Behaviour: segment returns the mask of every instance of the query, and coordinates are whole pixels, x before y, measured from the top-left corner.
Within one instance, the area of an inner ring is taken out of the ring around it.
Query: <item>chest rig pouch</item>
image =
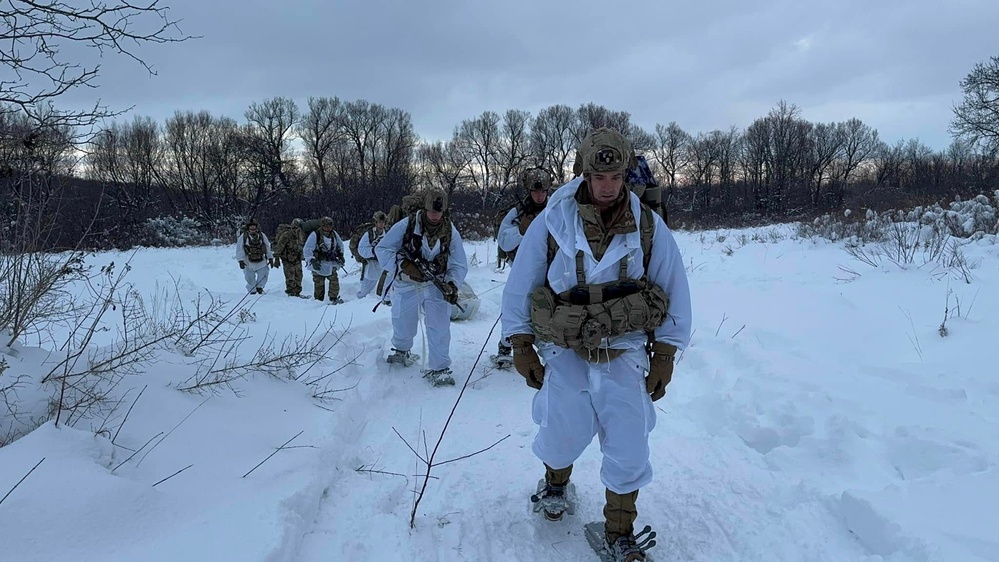
[[[415,233],[416,221],[420,220],[418,213],[410,216],[409,223],[403,237],[402,251],[401,253],[403,258],[400,265],[400,269],[415,282],[426,282],[430,280],[413,260],[422,260],[423,235]],[[441,234],[438,239],[440,246],[440,250],[437,256],[431,260],[423,260],[426,265],[426,270],[433,276],[441,276],[447,271],[451,236],[451,223],[446,218],[444,223],[440,226]]]
[[[670,299],[659,286],[648,281],[647,275],[640,279],[633,279],[627,276],[628,256],[623,257],[620,263],[619,280],[598,284],[586,284],[583,269],[584,252],[578,251],[576,255],[577,285],[567,291],[557,294],[546,284],[535,289],[531,296],[531,317],[532,329],[538,339],[551,342],[561,347],[577,350],[582,349],[595,350],[607,339],[633,332],[652,332],[665,321]]]

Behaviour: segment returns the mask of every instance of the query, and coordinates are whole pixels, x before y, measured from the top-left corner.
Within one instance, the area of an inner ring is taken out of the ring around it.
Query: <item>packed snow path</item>
[[[728,257],[725,245],[681,235],[691,280],[696,329],[692,343],[679,362],[652,437],[656,481],[639,494],[639,524],[651,523],[660,535],[655,551],[661,560],[898,560],[995,559],[997,541],[982,513],[999,500],[999,483],[994,470],[999,434],[994,406],[999,383],[983,358],[999,299],[994,292],[980,292],[969,318],[952,319],[950,337],[936,335],[948,289],[948,280],[919,271],[869,272],[847,283],[839,266],[852,261],[838,245],[800,241],[745,245]],[[484,295],[477,319],[453,325],[456,389],[433,389],[419,378],[418,368],[389,368],[383,361],[391,328],[387,315],[355,323],[352,339],[369,347],[361,361],[366,368],[355,395],[345,396],[331,442],[341,445],[330,457],[330,481],[313,528],[305,537],[297,559],[306,562],[340,557],[352,560],[581,560],[587,554],[581,523],[600,518],[603,492],[598,476],[599,454],[596,442],[577,463],[574,476],[581,498],[576,515],[558,523],[544,523],[530,513],[527,499],[543,470],[529,449],[534,430],[530,417],[531,391],[514,372],[490,371],[486,359],[496,349],[494,334],[447,431],[438,461],[461,456],[511,437],[478,456],[434,468],[413,529],[408,527],[414,492],[425,469],[394,430],[415,446],[433,446],[498,311],[503,289],[491,290],[503,277],[486,267],[473,269],[471,283]],[[975,284],[949,283],[965,303],[997,273],[993,246]]]

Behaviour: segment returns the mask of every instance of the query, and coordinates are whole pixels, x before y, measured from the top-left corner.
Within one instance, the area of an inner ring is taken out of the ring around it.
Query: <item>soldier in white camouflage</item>
[[[626,171],[635,165],[631,144],[616,130],[603,128],[590,132],[577,149],[581,175],[558,189],[522,239],[502,299],[502,334],[512,342],[514,366],[530,387],[537,389],[531,410],[538,429],[532,449],[546,469],[536,497],[549,519],[561,519],[573,464],[597,435],[603,459],[599,476],[605,487],[604,521],[597,532],[599,550],[609,559],[621,562],[645,561],[653,537],[634,531],[639,489],[651,483],[653,475],[648,438],[656,423],[654,401],[662,398],[673,374],[674,356],[689,343],[691,324],[691,307],[688,283],[680,250],[664,221],[624,187]]]
[[[270,268],[273,264],[273,256],[269,239],[259,228],[259,225],[255,219],[249,219],[245,225],[245,231],[238,235],[236,243],[236,258],[240,268],[243,272],[246,283],[246,291],[251,294],[262,294],[267,282]]]
[[[506,259],[512,263],[515,259],[517,250],[524,236],[532,222],[545,208],[552,185],[552,178],[545,170],[538,168],[526,170],[520,177],[520,185],[527,195],[505,214],[499,226],[497,237],[498,248],[506,254]],[[510,342],[502,337],[498,343],[497,354],[490,358],[498,368],[508,368],[512,363],[512,348]]]
[[[303,255],[312,274],[314,289],[313,297],[322,302],[328,282],[328,303],[332,305],[340,304],[344,302],[340,297],[340,287],[338,275],[338,270],[344,266],[344,247],[343,240],[334,229],[333,220],[329,217],[321,217],[319,229],[310,233],[303,248]]]
[[[386,358],[387,362],[411,366],[420,357],[411,351],[418,328],[421,309],[424,315],[429,356],[424,376],[434,386],[455,385],[451,370],[450,343],[451,339],[450,322],[451,306],[458,301],[459,294],[458,287],[463,284],[468,271],[468,263],[461,236],[447,215],[448,199],[446,192],[431,189],[425,193],[422,208],[397,222],[384,236],[375,248],[378,261],[386,271],[392,299],[392,353]]]
[[[375,248],[387,230],[387,223],[388,217],[384,211],[376,211],[373,216],[373,223],[371,227],[366,229],[360,237],[357,244],[357,253],[362,261],[361,279],[357,294],[358,299],[364,298],[375,288],[383,269],[375,253]]]

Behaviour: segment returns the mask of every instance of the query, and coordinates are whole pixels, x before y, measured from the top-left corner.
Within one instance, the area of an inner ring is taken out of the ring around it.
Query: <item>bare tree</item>
[[[755,206],[757,210],[781,213],[787,209],[787,196],[801,176],[806,153],[808,135],[812,124],[800,118],[799,107],[782,100],[767,115],[754,121],[746,130],[747,150],[747,157],[750,164],[749,176],[757,179],[758,183],[753,186]]]
[[[699,133],[690,146],[690,168],[693,187],[691,204],[690,209],[704,211],[711,207],[711,188],[715,178],[715,173],[721,149],[720,143],[722,132],[717,130],[707,134]]]
[[[291,189],[295,165],[294,152],[291,144],[293,135],[300,118],[299,110],[296,103],[289,98],[275,97],[259,103],[254,102],[244,114],[248,122],[243,131],[244,148],[255,180],[250,212],[254,212],[258,206]]]
[[[468,169],[471,159],[467,151],[463,150],[457,137],[446,142],[438,141],[433,143],[421,145],[418,150],[419,166],[424,180],[432,187],[443,189],[450,195],[454,193],[462,183],[463,178],[468,174]]]
[[[498,183],[500,190],[499,196],[502,196],[502,191],[515,181],[517,177],[526,167],[529,156],[529,142],[530,136],[528,128],[530,120],[530,114],[525,111],[510,109],[504,115],[500,130],[500,140],[497,152],[497,166],[500,177]]]
[[[602,127],[614,128],[626,136],[631,127],[629,112],[611,110],[603,106],[591,102],[582,105],[576,110],[577,115],[574,141],[576,147],[591,130]]]
[[[411,172],[410,168],[414,157],[418,139],[409,113],[399,108],[387,108],[385,112],[385,117],[378,132],[378,141],[375,153],[376,165],[376,171],[375,178],[382,188],[386,188],[390,185],[397,187],[402,184],[408,184],[411,177]],[[393,198],[401,193],[392,193],[388,196]]]
[[[838,180],[844,183],[849,182],[851,174],[865,161],[871,157],[879,145],[878,132],[858,119],[852,118],[838,125],[842,130],[843,140],[843,148],[841,165],[837,167],[836,175]]]
[[[469,176],[475,188],[479,191],[483,208],[487,205],[489,194],[496,190],[499,174],[497,169],[501,139],[499,124],[500,116],[494,112],[487,111],[475,118],[463,120],[456,131],[456,136],[469,157],[471,164]]]
[[[140,220],[142,212],[156,203],[162,172],[164,168],[165,148],[160,128],[157,122],[148,117],[136,117],[131,122],[123,124],[117,122],[99,131],[90,142],[88,176],[110,186],[109,194],[122,212],[122,218]]]
[[[833,163],[842,157],[846,139],[843,129],[834,123],[817,123],[810,129],[807,139],[807,148],[806,161],[808,177],[811,184],[811,202],[813,206],[818,206],[821,202],[824,185]]]
[[[178,112],[165,123],[165,141],[167,152],[164,175],[166,179],[167,195],[176,210],[215,223],[227,215],[243,210],[241,201],[245,199],[242,183],[242,153],[239,140],[240,130],[235,120],[227,117],[214,117],[206,111],[197,112]]]
[[[346,103],[341,126],[345,137],[345,146],[343,151],[339,153],[342,159],[339,165],[342,175],[354,182],[366,186],[372,184],[375,180],[377,165],[375,157],[379,141],[379,133],[387,116],[385,108],[379,104],[372,104],[363,99]]]
[[[169,7],[161,6],[157,0],[142,4],[135,4],[129,1],[76,3],[51,0],[43,2],[24,0],[11,0],[0,4],[0,64],[12,71],[0,80],[0,104],[16,107],[39,121],[39,108],[43,103],[56,100],[68,91],[84,87],[96,87],[100,69],[99,59],[110,53],[130,58],[151,74],[155,74],[151,66],[137,55],[137,48],[145,44],[178,42],[191,38],[180,32],[176,20],[169,18]],[[121,113],[98,103],[88,109],[60,112],[60,124],[88,127],[100,120]],[[73,59],[66,53],[79,53],[73,46],[84,46],[96,55],[90,64]]]
[[[320,189],[330,188],[330,171],[333,166],[336,145],[344,141],[346,136],[341,128],[344,117],[345,107],[339,98],[319,97],[321,98],[310,97],[308,101],[308,111],[301,120],[299,126],[299,135],[303,140],[305,148],[304,153],[306,165],[310,171],[313,186]]]
[[[665,126],[657,124],[655,128],[655,143],[651,151],[653,158],[660,168],[666,180],[666,186],[671,192],[677,187],[678,177],[682,174],[689,163],[689,148],[692,141],[691,135],[678,126],[676,122],[671,122]]]
[[[544,168],[560,183],[564,182],[571,167],[571,157],[574,153],[578,142],[576,138],[576,124],[577,116],[573,109],[565,105],[554,105],[541,110],[530,124],[531,134],[531,153],[534,165]]]
[[[904,141],[899,140],[896,144],[890,145],[880,141],[873,155],[873,169],[875,188],[891,188],[900,189],[903,180],[904,170],[905,146]]]
[[[591,102],[580,106],[577,110],[577,116],[575,132],[575,146],[579,144],[589,131],[601,127],[608,127],[616,129],[631,142],[634,150],[643,151],[651,149],[655,144],[655,137],[638,126],[632,123],[630,113],[625,111],[615,111]]]
[[[988,61],[977,63],[972,70],[960,83],[964,96],[960,104],[954,107],[954,118],[950,130],[954,137],[985,146],[999,147],[999,56],[992,56]]]
[[[903,188],[911,192],[924,193],[933,192],[938,183],[933,181],[932,160],[935,152],[917,139],[910,139],[905,143],[903,155],[904,183]]]
[[[79,236],[73,236],[74,245],[61,252],[53,252],[70,216],[69,202],[63,195],[64,180],[73,169],[74,149],[71,129],[58,113],[39,113],[33,117],[12,111],[0,112],[0,165],[4,172],[0,178],[0,332],[6,332],[0,346],[9,346],[43,322],[62,320],[72,308],[72,301],[64,290],[79,275],[82,265],[83,247],[88,229],[85,224]]]
[[[723,203],[727,209],[731,210],[734,206],[736,171],[743,145],[742,136],[737,128],[732,127],[727,131],[714,131],[711,135],[714,141],[717,158],[717,167],[718,185]]]

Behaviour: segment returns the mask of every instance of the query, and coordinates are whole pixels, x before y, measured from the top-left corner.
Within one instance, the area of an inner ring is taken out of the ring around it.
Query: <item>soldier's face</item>
[[[590,188],[590,194],[595,206],[600,207],[606,207],[613,203],[619,196],[624,186],[624,181],[625,177],[624,172],[595,172],[590,175],[588,183]]]
[[[532,190],[530,193],[533,201],[537,204],[543,204],[547,198],[547,190]]]
[[[254,234],[257,232],[258,228],[256,225],[251,225],[247,227],[248,232],[252,234]]]
[[[333,229],[331,225],[322,225],[321,228],[324,234],[328,236],[332,231]]]
[[[430,223],[435,225],[441,222],[443,216],[443,212],[439,211],[426,211],[426,216]]]
[[[385,221],[377,221],[376,224],[376,228],[379,230],[384,230],[385,228]]]

